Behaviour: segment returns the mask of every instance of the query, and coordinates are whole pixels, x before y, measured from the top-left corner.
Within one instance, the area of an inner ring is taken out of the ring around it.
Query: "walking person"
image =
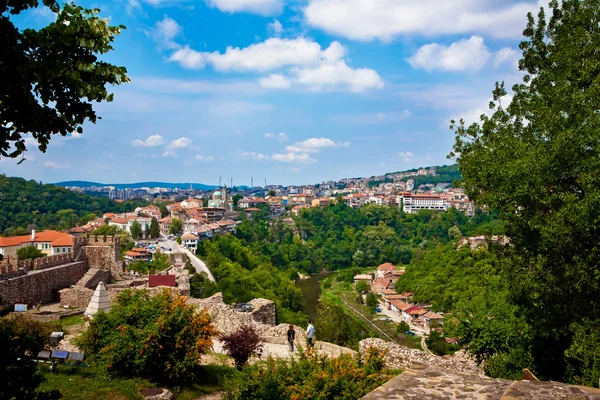
[[[287,338],[290,352],[293,352],[294,350],[295,332],[294,327],[293,325],[289,325],[289,328],[287,332]]]
[[[312,348],[314,348],[314,344],[313,340],[314,340],[315,329],[313,325],[311,320],[309,320],[309,324],[307,328],[307,336],[308,346]]]

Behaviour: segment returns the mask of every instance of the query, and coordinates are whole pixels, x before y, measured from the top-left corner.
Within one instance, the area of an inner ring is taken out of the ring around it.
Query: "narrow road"
[[[185,253],[190,261],[192,265],[196,270],[197,273],[205,272],[210,280],[215,283],[216,281],[212,273],[203,261],[201,260],[194,254],[184,246],[180,246],[176,241],[171,241],[166,239],[165,235],[162,235],[163,240],[159,242],[161,246],[172,249],[167,253]]]
[[[204,261],[200,260],[198,257],[185,247],[181,246],[179,250],[187,254],[190,261],[192,265],[196,270],[197,273],[205,272],[210,280],[215,283],[216,281],[212,273],[206,265]]]
[[[424,351],[431,355],[436,356],[438,356],[437,355],[433,353],[433,352],[429,350],[426,343],[426,339],[424,335],[421,339],[421,346]]]

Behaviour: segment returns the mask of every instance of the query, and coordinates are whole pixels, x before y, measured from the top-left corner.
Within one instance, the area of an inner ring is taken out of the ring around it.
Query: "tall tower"
[[[222,190],[224,205],[224,209],[225,207],[226,211],[229,211],[228,201],[227,192],[227,186],[225,185],[224,184]]]

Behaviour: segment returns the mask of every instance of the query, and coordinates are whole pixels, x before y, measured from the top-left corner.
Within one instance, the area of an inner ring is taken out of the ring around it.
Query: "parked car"
[[[415,332],[411,331],[407,331],[406,334],[410,336],[415,336],[416,334]]]
[[[381,308],[377,307],[374,309],[376,313],[380,313],[381,312]]]

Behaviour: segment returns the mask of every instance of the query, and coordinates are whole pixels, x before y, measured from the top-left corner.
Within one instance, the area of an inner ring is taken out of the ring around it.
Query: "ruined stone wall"
[[[0,282],[0,296],[3,304],[9,305],[21,302],[31,305],[40,304],[44,304],[58,301],[58,291],[75,284],[84,276],[88,268],[86,261],[82,261],[33,272],[29,274],[6,280]]]
[[[385,351],[386,366],[389,368],[408,369],[423,369],[429,367],[439,368],[463,373],[476,374],[483,374],[483,370],[478,366],[474,360],[468,357],[462,352],[458,352],[452,357],[447,358],[429,354],[424,351],[410,348],[380,339],[376,338],[369,338],[361,341],[359,344],[360,353],[364,354],[368,348],[372,346]]]
[[[70,288],[66,288],[59,291],[59,300],[61,306],[66,306],[76,308],[86,308],[88,305],[93,295],[95,289],[77,286]]]
[[[124,271],[122,262],[119,259],[119,248],[105,243],[101,245],[97,245],[91,241],[89,245],[83,247],[83,251],[90,268],[94,268],[106,271],[110,271],[114,279],[118,279],[122,275]]]

